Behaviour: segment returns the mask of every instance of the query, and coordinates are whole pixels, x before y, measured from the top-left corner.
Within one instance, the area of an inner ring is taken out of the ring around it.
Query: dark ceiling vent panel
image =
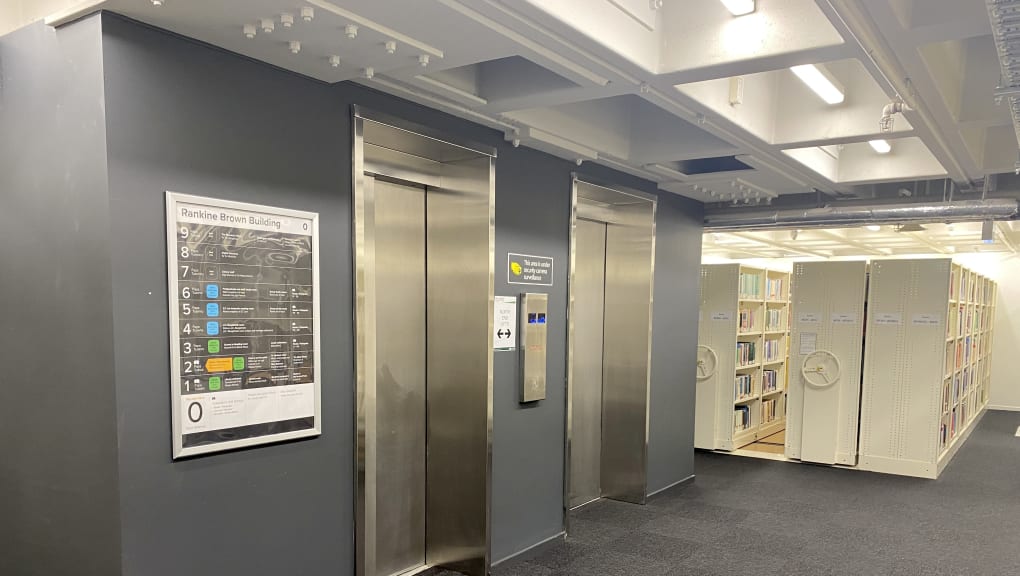
[[[737,159],[736,156],[723,156],[719,157],[703,158],[685,160],[665,163],[663,165],[673,170],[689,176],[714,173],[753,170],[753,167]]]

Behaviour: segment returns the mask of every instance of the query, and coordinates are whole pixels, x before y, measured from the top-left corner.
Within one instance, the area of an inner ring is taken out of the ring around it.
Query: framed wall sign
[[[320,400],[321,392],[319,317],[318,214],[199,197],[167,192],[167,223],[173,450],[174,459],[321,434]]]

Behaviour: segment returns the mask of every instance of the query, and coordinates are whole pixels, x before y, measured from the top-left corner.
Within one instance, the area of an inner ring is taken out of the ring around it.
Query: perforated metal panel
[[[737,330],[737,316],[736,312],[739,265],[735,264],[701,266],[701,299],[699,333],[699,345],[712,348],[718,359],[715,374],[711,377],[697,380],[696,403],[695,447],[705,449],[719,449],[730,443],[732,436],[732,409],[731,388],[735,371],[735,338]],[[721,414],[724,408],[729,414]]]
[[[809,262],[795,264],[793,271],[788,416],[786,442],[787,456],[809,462],[851,465],[856,464],[860,396],[861,366],[867,280],[867,263],[863,261]],[[819,387],[807,383],[802,376],[803,360],[816,349],[831,352],[840,362],[840,375],[833,385]]]
[[[951,262],[948,258],[920,260],[882,260],[873,262],[869,290],[861,419],[860,468],[867,470],[932,478],[937,477],[938,437],[943,378]]]

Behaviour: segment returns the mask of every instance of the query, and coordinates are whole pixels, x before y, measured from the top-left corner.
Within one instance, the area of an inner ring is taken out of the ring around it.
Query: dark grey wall
[[[568,163],[534,150],[504,148],[497,159],[495,283],[495,295],[514,296],[524,292],[549,293],[549,316],[547,332],[547,395],[545,400],[525,405],[519,404],[519,369],[517,352],[494,351],[494,410],[492,526],[492,557],[496,562],[562,532],[563,510],[567,282],[569,270],[568,253],[571,181]],[[553,287],[508,285],[506,266],[508,252],[554,257]]]
[[[511,353],[495,353],[492,556],[496,561],[557,534],[562,528],[566,287],[571,163],[541,153],[504,144],[498,132],[351,84],[328,86],[106,14],[103,21],[112,244],[113,304],[124,574],[151,576],[175,574],[349,574],[353,565],[352,522],[353,381],[350,228],[350,104],[355,103],[500,148],[496,166],[496,294],[517,294],[507,285],[502,263],[510,250],[556,257],[556,282],[550,290],[549,398],[531,407],[520,407],[516,395],[516,364]],[[322,257],[323,435],[316,439],[171,463],[164,218],[164,190],[169,190],[320,212]],[[690,266],[691,230],[700,217],[699,205],[670,197],[660,207],[657,259],[655,330],[684,325],[697,315],[697,284],[688,294],[675,288],[698,278],[697,257]],[[688,443],[650,451],[650,467],[664,486],[690,475],[694,384],[675,375],[694,372],[675,351],[685,342],[674,335],[669,346],[653,349],[653,401],[688,398],[690,415],[683,417],[684,406],[652,418],[652,439],[688,439]],[[594,166],[582,170],[643,190],[655,190],[650,183]],[[689,351],[692,363],[697,325],[691,325]],[[687,274],[679,284],[662,284]]]
[[[91,18],[59,32],[40,23],[0,38],[0,260],[4,267],[0,284],[0,365],[0,575],[57,576],[84,574],[116,574],[119,566],[120,534],[117,510],[117,446],[114,389],[109,227],[99,18]]]
[[[652,360],[648,462],[648,493],[657,492],[694,474],[694,442],[696,351],[698,340],[699,291],[703,213],[701,204],[692,200],[669,194],[661,194],[657,206]]]
[[[112,233],[113,293],[123,539],[124,576],[347,574],[352,564],[353,475],[351,262],[349,214],[350,128],[346,107],[323,85],[108,15],[102,19]],[[320,257],[323,434],[318,439],[172,462],[171,449],[165,214],[165,190],[313,211],[321,214]]]

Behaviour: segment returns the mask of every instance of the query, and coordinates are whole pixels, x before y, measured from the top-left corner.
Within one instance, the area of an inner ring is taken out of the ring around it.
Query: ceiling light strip
[[[891,144],[887,140],[881,139],[877,139],[868,141],[868,143],[875,152],[879,154],[888,154],[891,150]]]
[[[756,4],[755,0],[719,0],[733,16],[743,16],[755,12],[756,8]]]
[[[825,102],[830,105],[841,104],[845,99],[845,95],[843,87],[820,65],[809,64],[791,67],[790,70],[817,95]]]
[[[331,13],[358,25],[373,30],[398,42],[408,45],[437,58],[444,58],[444,51],[396,31],[390,28],[335,5],[324,0],[305,0],[308,4]]]

